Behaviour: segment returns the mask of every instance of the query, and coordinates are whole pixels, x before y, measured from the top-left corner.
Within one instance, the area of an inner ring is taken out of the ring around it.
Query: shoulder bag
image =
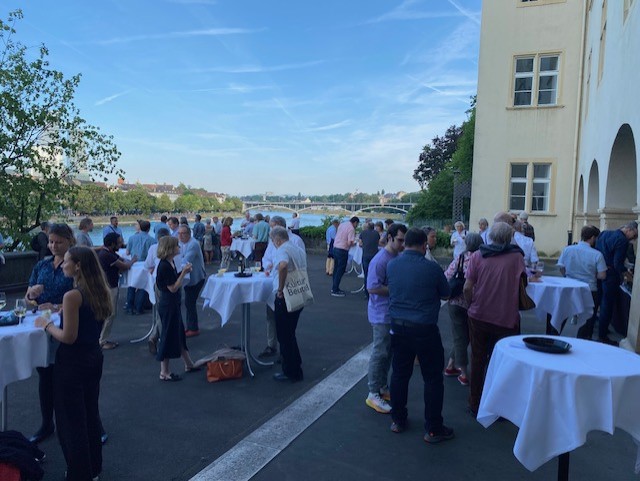
[[[527,277],[526,273],[522,273],[520,278],[519,291],[519,311],[530,310],[536,307],[535,303],[529,296],[526,291],[526,288],[528,284]]]
[[[451,293],[450,294],[450,299],[458,297],[462,294],[464,285],[466,280],[464,274],[464,253],[459,255],[459,258],[457,268],[455,272],[449,281],[448,281]]]
[[[296,270],[292,271],[288,271],[283,291],[286,307],[288,312],[293,312],[301,309],[306,306],[310,305],[315,301],[310,287],[308,275],[306,269],[300,269],[295,263],[293,256],[291,260]]]

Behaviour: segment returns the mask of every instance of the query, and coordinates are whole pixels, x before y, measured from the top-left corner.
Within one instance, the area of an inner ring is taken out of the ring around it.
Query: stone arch
[[[631,128],[628,124],[624,124],[619,129],[612,147],[607,176],[607,182],[605,196],[605,209],[609,209],[622,210],[630,212],[637,205],[637,184],[636,149],[633,132]]]
[[[589,175],[587,193],[586,213],[594,215],[596,214],[599,208],[599,172],[598,165],[596,159],[592,163]]]
[[[582,214],[585,212],[585,208],[584,187],[584,180],[582,175],[581,174],[579,181],[579,185],[577,203],[576,208],[577,206],[577,213]]]

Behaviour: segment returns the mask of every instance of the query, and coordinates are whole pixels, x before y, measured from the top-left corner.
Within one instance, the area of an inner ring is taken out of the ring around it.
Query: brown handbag
[[[207,362],[207,382],[216,382],[224,380],[241,378],[243,375],[243,360],[237,359],[227,359],[223,357],[217,358],[219,359]]]
[[[526,288],[528,284],[526,273],[522,273],[520,278],[519,289],[519,310],[522,311],[526,310],[530,310],[536,307],[535,303],[529,296],[526,291]]]

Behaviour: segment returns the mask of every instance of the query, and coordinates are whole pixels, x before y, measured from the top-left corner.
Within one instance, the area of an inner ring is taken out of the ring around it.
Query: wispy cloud
[[[417,20],[431,18],[441,18],[454,17],[462,15],[462,12],[440,12],[420,10],[414,10],[414,5],[419,4],[419,0],[404,0],[400,5],[388,12],[376,17],[366,20],[363,24],[371,24],[392,21]]]
[[[303,132],[314,132],[327,131],[336,129],[350,125],[353,123],[352,121],[347,119],[340,122],[335,123],[327,125],[323,125],[321,126],[308,128],[303,130]]]
[[[110,45],[143,41],[154,40],[159,40],[177,38],[184,38],[208,36],[219,36],[257,33],[265,30],[263,29],[229,28],[212,28],[208,29],[194,30],[187,31],[171,32],[156,34],[150,34],[122,37],[116,37],[109,39],[94,42],[100,45]]]
[[[322,64],[326,61],[323,60],[311,61],[298,63],[269,66],[255,65],[248,65],[233,67],[215,67],[189,70],[193,73],[206,73],[210,72],[225,73],[264,73],[300,69],[311,67]]]
[[[131,92],[130,88],[129,90],[123,91],[101,99],[95,102],[94,106],[100,106],[104,104],[108,103],[114,100]]]
[[[459,12],[463,15],[468,18],[479,26],[481,22],[480,17],[480,13],[476,13],[466,9],[459,5],[456,1],[452,0],[447,1]]]
[[[185,89],[152,90],[148,90],[149,93],[155,94],[178,93],[192,93],[221,92],[250,93],[255,91],[272,90],[276,87],[269,85],[249,85],[232,83],[226,86],[214,87],[207,88]]]

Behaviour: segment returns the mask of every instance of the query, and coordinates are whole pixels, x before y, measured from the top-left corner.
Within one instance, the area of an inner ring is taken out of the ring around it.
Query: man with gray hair
[[[184,302],[186,310],[186,327],[185,336],[190,337],[199,335],[199,330],[196,303],[205,281],[206,275],[204,264],[204,259],[199,242],[192,237],[191,230],[188,225],[183,224],[178,227],[178,235],[181,246],[181,253],[183,257],[183,265],[189,262],[192,266],[189,279],[185,279],[184,288]]]
[[[277,354],[277,340],[275,320],[275,315],[273,310],[267,304],[266,311],[267,337],[267,346],[257,357],[264,358],[273,356]],[[262,259],[262,266],[264,271],[271,272],[274,267],[274,260],[276,251],[276,247],[270,238]],[[282,217],[276,215],[270,218],[269,225],[272,231],[276,227],[280,227],[284,228],[286,233],[286,220]],[[303,240],[296,234],[289,232],[288,237],[289,242],[305,251],[305,246]]]
[[[524,211],[519,214],[519,219],[522,223],[522,232],[525,236],[531,238],[535,242],[535,232],[534,228],[528,221],[528,213]]]
[[[277,337],[280,348],[282,363],[282,372],[273,375],[274,380],[284,382],[295,382],[303,380],[302,361],[296,337],[296,330],[299,318],[303,308],[291,311],[288,310],[284,295],[286,279],[289,273],[300,270],[306,270],[307,266],[306,255],[304,251],[290,242],[287,230],[281,226],[275,226],[270,233],[270,238],[276,249],[273,260],[273,288],[275,296],[274,303],[275,320]]]
[[[607,268],[606,278],[602,282],[602,295],[599,319],[599,329],[598,333],[599,341],[607,344],[618,345],[608,337],[609,326],[620,291],[619,287],[624,276],[633,275],[625,266],[625,260],[630,241],[638,238],[638,222],[631,222],[616,230],[606,230],[601,233],[596,242],[596,249],[603,254]]]

